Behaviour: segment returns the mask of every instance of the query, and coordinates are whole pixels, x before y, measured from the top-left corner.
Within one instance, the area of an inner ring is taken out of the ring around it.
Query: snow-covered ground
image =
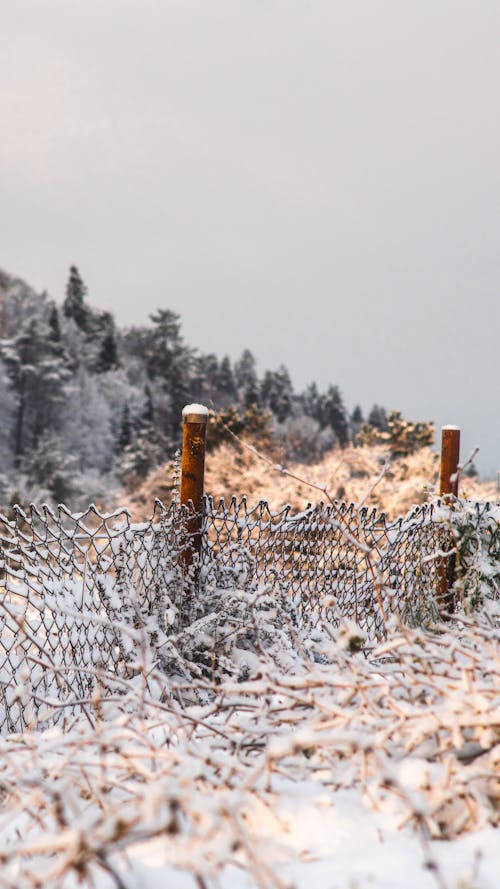
[[[146,656],[124,693],[105,700],[95,693],[74,716],[66,707],[65,723],[42,729],[58,709],[57,701],[48,701],[37,731],[5,737],[0,741],[0,886],[21,889],[34,886],[145,889],[251,889],[311,889],[497,889],[500,882],[500,668],[498,626],[487,614],[425,631],[406,629],[394,622],[385,641],[366,655],[354,649],[352,628],[317,630],[287,651],[277,648],[255,653],[233,647],[231,658],[248,664],[248,678],[241,682],[231,676],[216,685],[209,676],[167,678]]]
[[[256,797],[254,806],[244,820],[248,838],[256,858],[252,873],[229,864],[213,884],[225,889],[251,889],[262,886],[331,889],[426,889],[444,886],[462,889],[498,889],[500,874],[500,838],[498,830],[490,828],[447,842],[433,841],[424,849],[416,834],[408,829],[398,829],[397,820],[389,814],[373,813],[357,790],[330,791],[314,782],[292,783],[282,780],[267,807]],[[165,885],[188,889],[196,886],[196,879],[173,869],[168,840],[163,838],[136,845],[130,849],[122,870],[124,884],[131,889],[164,889]]]

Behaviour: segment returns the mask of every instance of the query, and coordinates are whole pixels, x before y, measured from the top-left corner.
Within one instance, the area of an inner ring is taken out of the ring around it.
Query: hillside
[[[328,452],[317,463],[310,465],[291,463],[287,466],[288,471],[317,485],[324,485],[333,498],[358,503],[362,501],[386,512],[391,518],[406,513],[413,505],[422,503],[436,494],[439,468],[439,456],[430,448],[423,448],[411,456],[392,460],[380,481],[372,488],[388,456],[388,450],[380,445],[335,449]],[[322,499],[320,492],[272,468],[255,454],[232,443],[223,444],[213,453],[207,455],[206,474],[206,492],[215,498],[247,495],[251,502],[266,498],[274,509],[288,502],[298,511],[308,502],[315,503]],[[148,477],[143,485],[132,493],[119,495],[120,502],[127,505],[135,519],[142,520],[150,515],[155,496],[166,503],[170,502],[173,487],[174,463],[166,463]],[[496,486],[494,482],[481,483],[466,476],[460,486],[460,492],[472,499],[493,501],[496,497]]]
[[[183,341],[180,316],[162,307],[142,327],[121,330],[110,314],[90,305],[86,285],[75,266],[71,266],[63,303],[59,306],[46,293],[38,294],[22,281],[0,270],[0,402],[3,410],[0,431],[0,507],[6,512],[14,502],[64,503],[72,510],[84,509],[93,500],[107,510],[126,501],[135,517],[142,518],[150,514],[155,496],[168,503],[173,485],[173,463],[164,464],[180,444],[182,407],[193,400],[215,406],[208,438],[215,449],[208,455],[206,490],[216,498],[247,495],[250,500],[267,499],[274,508],[287,502],[299,510],[308,502],[321,500],[321,493],[277,471],[227,437],[227,429],[254,441],[275,464],[286,464],[291,472],[327,489],[333,498],[367,502],[395,516],[434,493],[437,476],[436,456],[430,449],[434,431],[431,422],[413,422],[376,404],[364,418],[359,405],[348,411],[337,384],[320,391],[314,382],[303,391],[296,391],[285,366],[258,374],[255,358],[247,348],[236,362],[204,352]],[[479,485],[466,478],[466,491],[471,497],[495,498],[496,484]],[[390,441],[393,454],[416,452],[413,457],[395,458],[375,489],[371,490],[389,453],[381,442]]]
[[[258,371],[256,359],[247,347],[235,361],[227,355],[219,357],[185,341],[180,316],[163,305],[140,326],[121,329],[111,313],[92,306],[86,285],[76,265],[70,268],[64,296],[59,303],[45,293],[37,293],[22,281],[0,270],[0,402],[3,411],[0,432],[0,505],[5,509],[16,502],[64,503],[71,509],[84,509],[90,500],[109,508],[120,485],[131,486],[157,471],[164,459],[172,458],[181,442],[181,416],[184,405],[194,401],[212,405],[220,419],[235,432],[284,447],[291,460],[318,459],[332,447],[354,440],[365,422],[372,429],[386,429],[390,420],[384,408],[375,404],[365,419],[359,406],[347,409],[338,385],[330,383],[323,392],[313,381],[303,392],[295,389],[286,366]]]

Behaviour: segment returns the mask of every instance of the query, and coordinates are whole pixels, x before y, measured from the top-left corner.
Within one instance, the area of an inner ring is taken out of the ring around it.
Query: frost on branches
[[[468,609],[496,609],[500,596],[500,506],[457,499],[450,507],[442,508],[442,521],[449,523],[453,531],[456,552],[455,573],[455,592],[460,602]]]
[[[447,886],[433,838],[455,839],[464,833],[498,827],[500,808],[500,736],[498,631],[481,615],[424,631],[407,629],[394,620],[386,641],[366,655],[351,652],[327,631],[318,629],[300,651],[289,649],[285,667],[263,646],[253,662],[253,679],[202,678],[195,663],[190,677],[166,680],[164,672],[146,658],[116,697],[101,698],[96,691],[85,703],[81,717],[60,728],[9,736],[0,740],[3,790],[0,853],[2,885],[17,888],[41,886],[133,886],[137,861],[161,858],[163,878],[178,886],[181,872],[193,878],[186,886],[306,886],[292,878],[294,863],[324,856],[330,877],[336,873],[335,857],[318,835],[316,848],[306,828],[291,829],[298,810],[328,821],[347,797],[378,820],[389,838],[396,829],[417,837],[421,847],[419,868],[432,865],[440,886]]]
[[[330,600],[324,613],[304,605],[291,573],[259,573],[259,549],[244,537],[243,519],[235,524],[241,541],[225,541],[231,552],[218,560],[216,543],[203,563],[184,571],[185,534],[179,517],[158,509],[151,523],[128,525],[124,517],[35,511],[5,525],[2,535],[2,689],[0,885],[12,889],[83,886],[118,887],[173,885],[206,887],[303,887],[310,884],[307,868],[322,860],[326,869],[314,885],[332,886],[340,853],[327,833],[329,823],[340,828],[348,799],[361,820],[368,812],[390,848],[399,836],[420,844],[414,867],[423,874],[420,886],[485,888],[480,867],[469,881],[449,883],[436,840],[459,842],[472,833],[487,845],[500,820],[500,657],[498,601],[499,554],[497,508],[458,502],[407,518],[411,542],[428,515],[456,550],[457,612],[444,622],[431,610],[421,626],[408,626],[404,609],[393,607],[404,577],[394,530],[376,539],[373,525],[363,541],[352,524],[334,530],[350,537],[365,574],[374,571],[373,607],[382,613],[383,632],[371,635]],[[296,541],[297,527],[311,529],[299,564],[317,550],[318,513],[284,518],[284,539]],[[339,887],[375,885],[363,871],[362,856]],[[305,822],[313,817],[325,827],[313,838]],[[161,860],[155,883],[146,863]]]

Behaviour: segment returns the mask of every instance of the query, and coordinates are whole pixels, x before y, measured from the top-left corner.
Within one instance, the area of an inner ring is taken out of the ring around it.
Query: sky
[[[202,350],[237,358],[246,346],[255,353],[261,370],[287,365],[295,386],[338,384],[350,409],[359,402],[366,413],[375,401],[415,419],[458,424],[462,429],[462,458],[478,445],[477,464],[484,475],[500,470],[499,350],[500,310],[500,7],[498,0],[127,0],[18,0],[3,7],[0,39],[0,267],[61,301],[70,264],[76,264],[88,287],[90,303],[114,312],[119,324],[145,323],[158,306],[180,313],[186,341]]]

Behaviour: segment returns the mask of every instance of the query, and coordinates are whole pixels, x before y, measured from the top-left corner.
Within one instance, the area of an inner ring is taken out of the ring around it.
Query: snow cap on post
[[[204,489],[205,440],[209,412],[205,406],[196,403],[185,406],[182,412],[183,422],[183,436],[181,486],[181,503],[187,506],[190,500],[197,512],[201,511]]]
[[[209,414],[208,408],[200,404],[195,403],[184,406],[182,413],[183,422],[190,422],[207,423]]]

